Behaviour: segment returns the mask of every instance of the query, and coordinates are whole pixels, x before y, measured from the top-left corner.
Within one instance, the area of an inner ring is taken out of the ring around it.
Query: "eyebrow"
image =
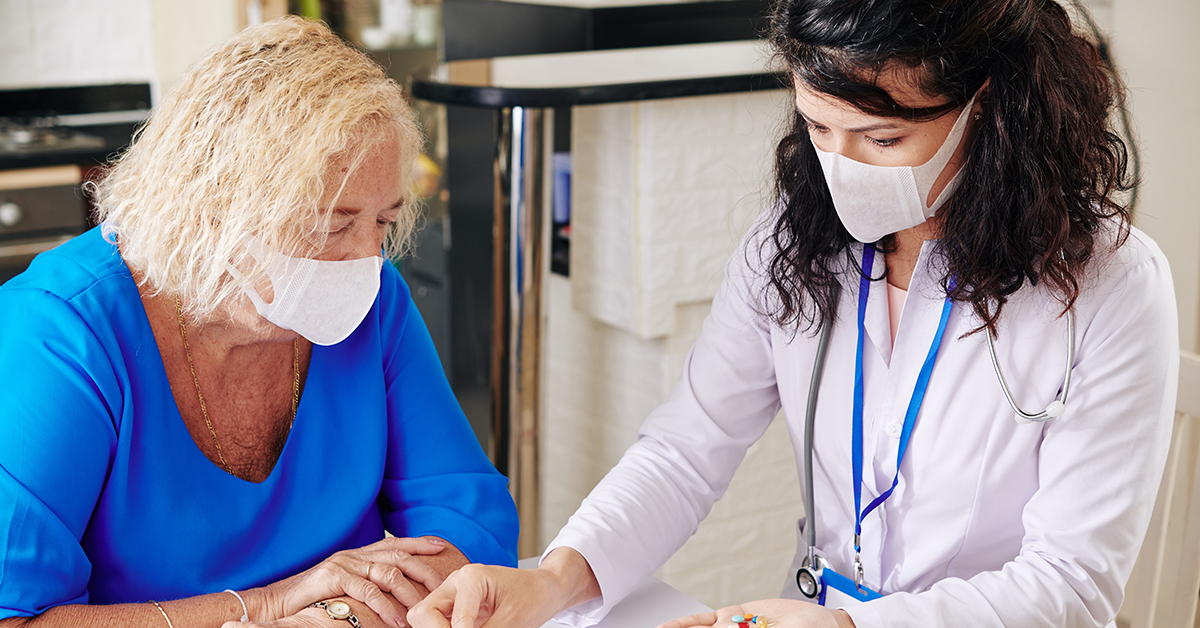
[[[362,212],[357,208],[335,207],[333,211],[339,213],[350,216],[356,216]],[[405,203],[405,199],[401,198],[383,211],[389,211],[401,208]]]
[[[882,123],[846,129],[850,133],[864,133],[884,129],[900,129],[902,126],[894,123]],[[817,126],[825,126],[813,120],[801,111],[797,110],[801,117],[810,124]]]

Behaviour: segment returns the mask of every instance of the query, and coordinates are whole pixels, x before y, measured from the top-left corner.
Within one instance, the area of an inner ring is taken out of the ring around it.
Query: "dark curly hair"
[[[1006,299],[1025,284],[1045,281],[1067,311],[1078,298],[1082,271],[1095,254],[1100,231],[1116,223],[1119,243],[1128,236],[1132,207],[1116,196],[1133,188],[1135,178],[1126,173],[1131,150],[1110,125],[1113,106],[1123,106],[1124,86],[1095,43],[1074,31],[1066,10],[1053,0],[780,0],[771,19],[770,40],[793,80],[873,115],[929,121],[963,106],[982,88],[982,116],[977,122],[956,195],[937,212],[943,221],[938,253],[943,269],[942,283],[956,301],[970,304],[983,323],[974,333],[986,328],[993,335]],[[778,326],[815,330],[833,309],[838,270],[857,263],[849,253],[853,239],[838,218],[803,118],[795,112],[789,129],[775,151],[775,187],[782,209],[766,239],[769,314]],[[902,106],[876,84],[880,74],[894,68],[911,70],[925,93],[950,99],[943,106],[917,109]],[[880,243],[886,252],[892,245],[890,235]]]

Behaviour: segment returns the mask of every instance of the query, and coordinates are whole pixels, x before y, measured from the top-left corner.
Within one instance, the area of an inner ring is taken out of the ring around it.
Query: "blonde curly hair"
[[[194,320],[209,319],[240,294],[240,282],[261,280],[264,272],[242,245],[248,235],[256,236],[270,253],[264,264],[276,253],[303,257],[324,245],[332,210],[348,177],[374,142],[399,141],[401,161],[397,166],[405,194],[404,206],[385,239],[385,251],[394,258],[405,252],[419,212],[413,183],[422,137],[401,89],[376,63],[346,44],[322,24],[290,15],[244,30],[220,45],[191,67],[154,111],[127,151],[109,166],[102,180],[92,190],[106,238],[118,244],[125,263],[140,276],[142,291],[179,297]],[[225,270],[229,263],[254,270],[236,282]]]

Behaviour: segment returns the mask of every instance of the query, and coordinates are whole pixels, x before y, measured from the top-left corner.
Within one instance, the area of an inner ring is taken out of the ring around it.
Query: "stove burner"
[[[103,148],[106,141],[102,138],[84,133],[71,128],[56,125],[54,118],[44,118],[22,119],[0,117],[0,155],[17,155],[21,156],[98,148]]]

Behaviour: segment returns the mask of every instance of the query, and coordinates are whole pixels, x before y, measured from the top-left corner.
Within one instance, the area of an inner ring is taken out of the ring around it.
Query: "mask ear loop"
[[[235,280],[243,282],[243,291],[259,311],[260,313],[270,305],[263,300],[255,287],[249,282],[244,280],[244,275],[231,263],[226,262],[226,270]]]
[[[922,194],[920,201],[926,218],[931,217],[936,211],[955,191],[962,172],[961,166],[931,205],[927,201],[929,192],[943,172],[966,137],[967,122],[973,114],[971,112],[980,93],[978,90],[963,108],[942,145],[932,158],[923,164],[913,167],[913,174],[917,187],[918,193]]]
[[[271,303],[267,303],[253,285],[245,279],[245,275],[230,262],[226,262],[226,271],[237,281],[241,281],[243,290],[263,317],[267,316],[264,312],[277,302],[280,296],[277,290]],[[250,256],[257,264],[262,265],[263,263],[259,255],[263,252],[261,243],[255,236],[246,236],[243,245]],[[275,287],[269,276],[267,278]]]

